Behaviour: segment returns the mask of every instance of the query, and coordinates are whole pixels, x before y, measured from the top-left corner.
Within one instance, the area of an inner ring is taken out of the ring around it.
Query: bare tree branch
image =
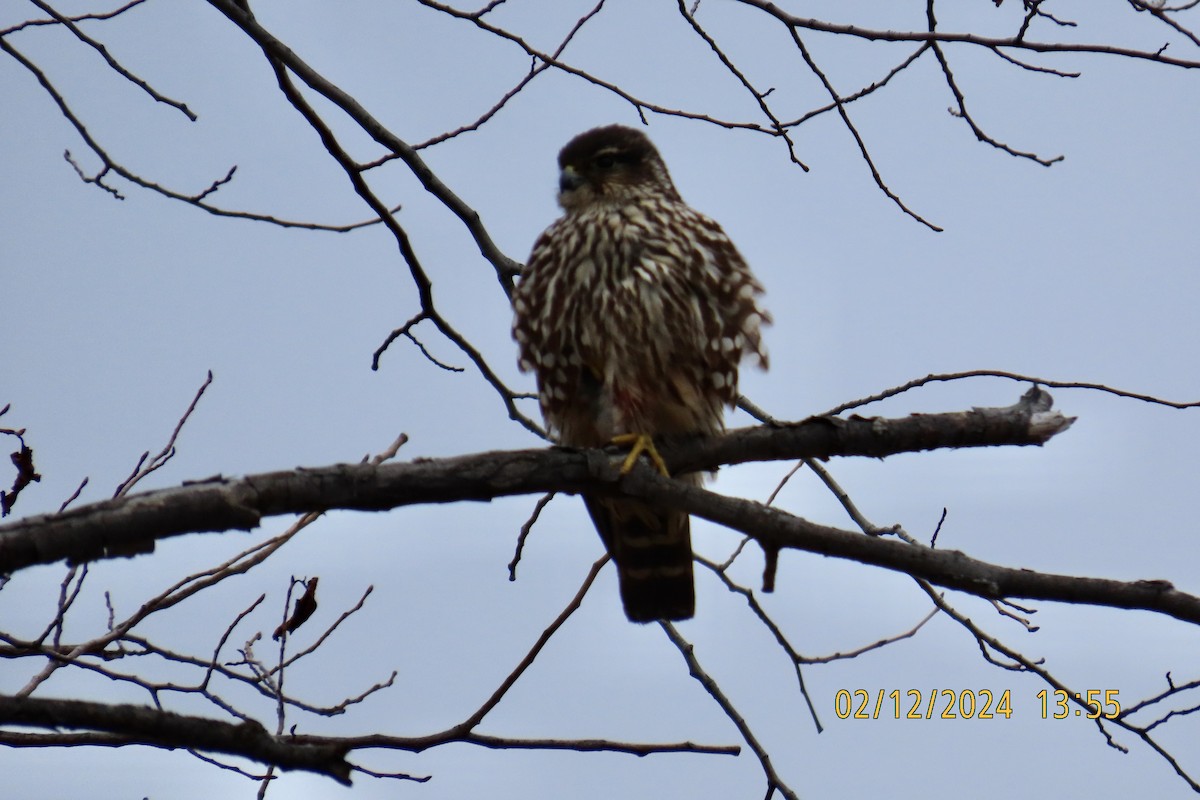
[[[1062,155],[1051,158],[1045,158],[1033,153],[1018,150],[997,140],[985,132],[972,117],[966,106],[966,98],[955,77],[944,49],[939,42],[933,41],[932,48],[948,86],[955,99],[956,106],[950,112],[964,121],[970,128],[978,140],[1016,157],[1024,158],[1047,167],[1063,160]],[[929,33],[936,33],[936,17],[934,9],[934,0],[927,0],[926,7]],[[998,49],[994,51],[1003,58],[1010,59]],[[1020,65],[1027,69],[1031,69],[1026,65]]]
[[[183,533],[254,529],[264,516],[333,509],[384,510],[405,505],[480,500],[530,493],[628,490],[628,476],[617,488],[617,475],[604,452],[553,448],[490,453],[403,463],[346,465],[261,474],[234,480],[220,477],[71,509],[61,514],[33,517],[0,527],[0,573],[66,558],[77,561],[108,557],[121,548]],[[703,470],[750,461],[857,455],[877,457],[931,449],[1008,445],[1040,445],[1071,425],[1072,420],[1050,410],[1048,395],[1033,389],[1019,404],[1005,408],[910,416],[902,419],[860,418],[816,418],[790,425],[739,429],[717,438],[664,445],[662,453],[673,473]],[[684,485],[665,479],[653,491],[683,498]]]
[[[511,292],[512,278],[521,271],[519,264],[503,254],[483,226],[478,213],[471,208],[437,177],[412,146],[392,133],[351,96],[318,73],[289,48],[262,27],[252,15],[233,0],[209,0],[210,4],[227,17],[270,55],[315,91],[336,105],[377,142],[404,162],[427,190],[461,219],[483,255],[494,267],[505,292]]]
[[[75,23],[92,20],[100,21],[112,19],[139,5],[143,4],[147,0],[130,0],[123,5],[109,12],[83,14],[67,17],[68,20]],[[52,26],[62,24],[61,20],[57,18],[50,19],[39,19],[29,20],[6,29],[0,29],[0,37],[31,27]]]
[[[680,652],[688,666],[690,675],[697,680],[717,703],[725,714],[733,723],[759,761],[767,781],[767,798],[777,791],[788,800],[799,800],[798,796],[780,777],[772,765],[770,756],[754,734],[747,722],[718,684],[702,667],[695,655],[693,645],[682,637],[670,622],[660,621],[660,626],[671,642]]]
[[[225,209],[205,202],[205,198],[231,179],[236,167],[232,168],[225,177],[214,181],[209,187],[197,193],[186,194],[146,179],[119,163],[92,135],[81,119],[74,113],[64,97],[38,66],[10,44],[7,37],[0,35],[0,52],[6,53],[32,74],[102,165],[97,174],[89,176],[68,150],[63,155],[85,183],[94,184],[118,199],[125,199],[119,190],[105,182],[111,173],[133,184],[171,199],[192,205],[216,216],[232,217],[267,223],[282,227],[344,232],[379,223],[379,219],[345,225],[328,225],[317,223],[282,219],[271,215]]]
[[[904,31],[871,29],[853,25],[827,22],[819,19],[798,17],[788,13],[768,0],[737,0],[737,2],[756,8],[770,15],[792,30],[801,29],[836,34],[873,41],[898,42],[931,42],[972,45],[988,49],[1019,49],[1042,53],[1078,53],[1107,55],[1149,61],[1165,65],[1190,69],[1200,68],[1200,60],[1175,58],[1164,55],[1161,51],[1151,51],[1105,44],[1065,42],[1037,42],[1018,37],[990,37],[973,34],[938,31]]]
[[[145,81],[132,73],[124,67],[111,55],[106,46],[85,34],[76,24],[76,20],[62,15],[47,3],[42,0],[28,0],[52,17],[54,21],[66,27],[78,40],[91,47],[101,56],[112,70],[141,89],[157,102],[168,105],[178,110],[193,122],[199,118],[185,103],[166,97],[158,92]],[[123,10],[127,10],[130,6],[126,6]]]
[[[622,477],[606,454],[552,449],[487,454],[403,464],[341,466],[252,476],[236,481],[221,479],[88,506],[54,516],[33,518],[0,528],[0,569],[6,571],[65,558],[102,558],[111,546],[187,532],[254,528],[263,516],[294,512],[305,506],[379,511],[407,504],[487,499],[508,495],[550,491],[623,493],[682,509],[751,535],[769,552],[789,547],[855,560],[900,571],[987,598],[1022,597],[1152,610],[1192,622],[1200,622],[1200,598],[1179,591],[1163,580],[1127,582],[1046,574],[986,564],[956,551],[937,550],[860,535],[812,523],[758,503],[722,496],[666,478],[643,466]],[[1023,402],[1007,409],[983,409],[939,415],[916,415],[899,420],[818,418],[783,428],[752,428],[662,451],[672,469],[710,469],[719,464],[764,459],[841,455],[881,455],[929,448],[1041,443],[1070,424],[1066,417],[1035,410],[1049,396],[1032,389]]]
[[[0,721],[9,724],[60,729],[88,729],[120,738],[120,744],[139,744],[168,749],[189,748],[244,757],[264,763],[326,775],[346,785],[350,784],[350,765],[344,760],[349,748],[329,742],[301,743],[269,734],[258,722],[248,721],[237,724],[199,717],[185,716],[144,706],[94,703],[76,700],[0,696]]]
[[[847,402],[825,412],[821,416],[833,416],[896,396],[931,383],[950,382],[976,377],[993,377],[1054,388],[1081,389],[1100,392],[1118,397],[1137,400],[1150,404],[1179,409],[1200,408],[1200,401],[1175,401],[1146,394],[1128,391],[1093,382],[1065,381],[1048,379],[1000,370],[972,370],[960,372],[931,374],[867,397]]]

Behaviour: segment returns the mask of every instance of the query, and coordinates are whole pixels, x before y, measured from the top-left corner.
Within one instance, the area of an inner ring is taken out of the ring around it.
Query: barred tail
[[[585,503],[601,538],[616,564],[621,595],[627,617],[634,622],[689,619],[694,613],[693,555],[691,547],[689,515],[679,511],[658,509],[636,500],[584,496]]]

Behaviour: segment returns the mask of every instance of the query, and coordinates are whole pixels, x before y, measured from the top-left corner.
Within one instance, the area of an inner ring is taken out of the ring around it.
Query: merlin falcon
[[[768,363],[759,328],[771,319],[756,303],[763,290],[720,225],[689,207],[680,197],[656,148],[640,130],[612,124],[579,134],[561,150],[558,202],[564,212],[537,240],[513,297],[520,369],[535,372],[541,409],[551,435],[562,445],[590,449],[615,444],[634,444],[623,469],[628,470],[643,449],[666,472],[652,443],[690,436],[711,436],[724,431],[723,410],[737,401],[739,364],[745,354],[753,354],[764,369]],[[626,616],[634,622],[687,619],[694,615],[693,558],[688,514],[627,498],[584,496],[587,509],[616,567]],[[678,478],[698,486],[703,476],[689,473]]]

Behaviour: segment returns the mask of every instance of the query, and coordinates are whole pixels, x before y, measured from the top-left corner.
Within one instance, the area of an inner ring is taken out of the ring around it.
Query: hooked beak
[[[561,170],[559,181],[559,188],[560,192],[569,192],[580,187],[583,183],[584,179],[572,166],[568,165]]]

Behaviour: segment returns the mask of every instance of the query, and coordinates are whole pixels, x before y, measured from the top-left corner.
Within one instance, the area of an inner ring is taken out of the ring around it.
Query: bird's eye
[[[617,159],[615,155],[606,153],[597,156],[594,162],[597,167],[605,170],[610,169],[616,165]]]

